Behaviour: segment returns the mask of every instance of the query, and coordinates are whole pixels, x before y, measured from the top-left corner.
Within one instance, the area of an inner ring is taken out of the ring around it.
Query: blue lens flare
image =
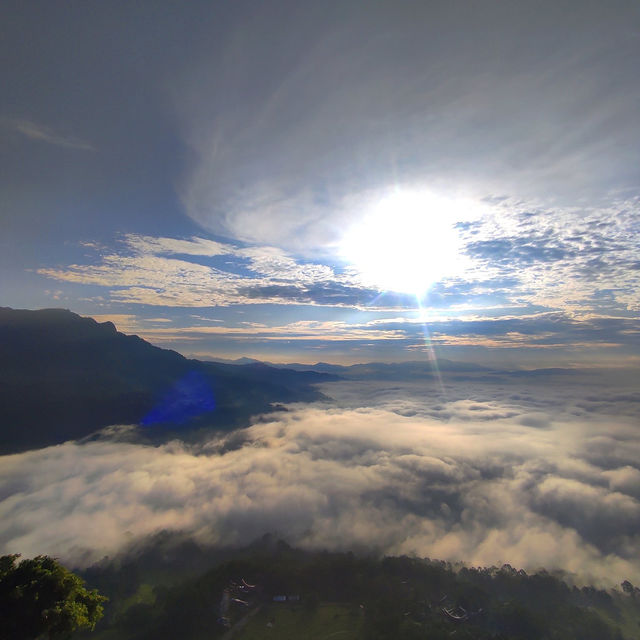
[[[150,426],[161,423],[169,423],[184,424],[190,420],[215,409],[215,402],[210,383],[202,374],[196,371],[191,371],[174,383],[156,405],[141,421],[141,426]]]

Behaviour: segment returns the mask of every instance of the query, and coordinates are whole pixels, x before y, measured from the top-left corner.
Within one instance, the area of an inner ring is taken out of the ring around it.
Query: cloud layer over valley
[[[213,544],[245,544],[270,531],[300,546],[405,553],[482,565],[509,563],[522,568],[561,568],[606,584],[640,579],[640,433],[638,423],[640,396],[630,390],[603,386],[599,375],[573,377],[560,386],[555,378],[530,376],[527,380],[466,380],[438,383],[331,382],[322,387],[336,401],[298,407],[265,417],[248,428],[213,438],[195,447],[176,441],[155,448],[109,438],[48,448],[3,458],[0,467],[0,553],[54,554],[69,562],[88,563],[118,551],[132,541],[163,529],[186,532]]]

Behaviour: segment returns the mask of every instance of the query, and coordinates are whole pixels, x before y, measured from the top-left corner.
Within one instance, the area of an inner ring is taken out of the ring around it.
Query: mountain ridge
[[[82,438],[110,424],[141,424],[156,408],[166,406],[155,422],[155,434],[179,429],[182,433],[212,428],[227,429],[246,424],[252,415],[270,411],[278,403],[318,400],[324,397],[312,385],[334,378],[325,374],[276,369],[267,366],[235,365],[200,361],[186,358],[179,353],[152,345],[138,336],[121,334],[111,322],[99,322],[64,309],[25,310],[0,307],[0,449],[0,453],[11,453],[60,443],[70,439]]]

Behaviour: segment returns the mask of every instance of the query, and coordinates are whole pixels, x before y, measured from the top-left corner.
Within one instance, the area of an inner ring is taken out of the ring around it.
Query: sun
[[[404,191],[385,196],[370,208],[361,219],[346,231],[340,244],[340,252],[344,260],[357,271],[363,283],[381,290],[423,296],[435,283],[460,271],[463,260],[461,253],[461,239],[455,226],[465,208],[463,203],[426,192],[410,192]]]

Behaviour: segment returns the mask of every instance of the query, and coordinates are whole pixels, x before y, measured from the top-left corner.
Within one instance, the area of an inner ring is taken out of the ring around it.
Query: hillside
[[[332,378],[325,374],[276,369],[261,365],[234,365],[190,360],[175,352],[155,347],[137,336],[120,333],[111,322],[100,323],[63,309],[49,309],[36,311],[0,308],[0,453],[14,452],[51,445],[86,436],[103,427],[113,424],[142,424],[154,430],[154,435],[180,428],[182,433],[202,428],[230,428],[240,425],[252,415],[270,410],[274,403],[315,400],[321,397],[312,385]]]
[[[185,568],[197,557],[200,567],[207,567],[207,553],[204,549],[183,544],[172,549],[161,544],[154,552],[85,570],[85,579],[110,597],[105,616],[93,637],[97,640],[139,640],[169,638],[198,639],[224,637],[229,626],[238,640],[341,637],[353,640],[403,640],[461,638],[471,640],[615,640],[636,638],[640,613],[640,591],[629,584],[611,590],[571,586],[561,578],[542,570],[529,574],[511,567],[466,568],[435,560],[406,557],[361,557],[348,553],[311,552],[293,549],[283,542],[265,536],[265,542],[209,557],[210,570],[184,580],[184,573],[170,578],[175,567]],[[164,575],[159,569],[161,564],[169,562]]]

